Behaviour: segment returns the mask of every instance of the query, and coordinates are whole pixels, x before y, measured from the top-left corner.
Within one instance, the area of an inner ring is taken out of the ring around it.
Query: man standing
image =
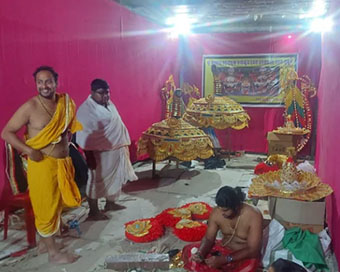
[[[256,272],[258,266],[261,247],[262,235],[262,225],[263,221],[262,214],[254,207],[244,203],[245,196],[240,188],[232,188],[228,186],[224,186],[217,191],[216,200],[217,207],[211,212],[208,223],[208,228],[205,235],[200,244],[191,244],[184,247],[183,252],[183,256],[185,263],[185,268],[190,271],[200,272],[207,271],[215,272],[220,271],[241,272]],[[218,230],[222,231],[223,239],[215,241]]]
[[[49,261],[53,263],[71,263],[77,260],[78,256],[66,253],[61,253],[55,242],[54,235],[58,232],[60,225],[60,218],[63,206],[73,207],[80,205],[80,193],[74,181],[74,170],[68,148],[68,132],[74,133],[82,128],[81,124],[75,119],[75,105],[72,99],[66,94],[56,94],[58,75],[51,67],[45,66],[38,67],[33,75],[37,86],[38,95],[32,98],[22,105],[14,114],[2,131],[2,138],[19,151],[28,155],[28,165],[27,176],[29,188],[29,193],[35,217],[35,222],[37,230],[41,237],[40,247],[45,246],[49,255]],[[26,141],[21,140],[17,135],[18,131],[25,126],[26,128]]]
[[[119,195],[122,187],[128,180],[133,181],[138,179],[135,174],[130,161],[128,147],[130,144],[130,138],[127,130],[115,106],[110,100],[109,84],[104,80],[100,79],[94,79],[91,84],[91,94],[79,108],[76,116],[83,125],[84,129],[76,134],[76,140],[80,147],[84,150],[89,168],[89,178],[86,191],[88,198],[90,208],[89,217],[90,220],[104,220],[108,217],[99,211],[97,199],[102,197],[106,197],[106,203],[105,210],[115,210],[118,206],[114,202]]]

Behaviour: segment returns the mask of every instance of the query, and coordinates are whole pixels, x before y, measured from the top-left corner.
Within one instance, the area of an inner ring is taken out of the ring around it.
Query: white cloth
[[[110,150],[115,150],[120,147],[130,145],[130,138],[127,129],[122,121],[120,116],[116,108],[113,103],[109,100],[107,108],[97,103],[89,96],[79,108],[77,112],[77,119],[83,124],[83,130],[78,132],[77,131],[76,140],[80,147],[85,150],[95,150],[99,151]]]
[[[86,191],[89,198],[94,199],[105,197],[109,200],[114,201],[119,194],[121,190],[122,185],[126,183],[128,180],[133,181],[138,179],[134,172],[130,161],[128,147],[130,144],[130,138],[127,130],[116,108],[110,100],[107,108],[97,103],[89,96],[85,102],[79,108],[77,114],[77,119],[83,124],[83,130],[77,133],[76,140],[80,147],[85,150],[93,152],[97,165],[95,170],[89,169],[89,176]]]
[[[277,220],[273,219],[270,223],[263,231],[262,247],[261,251],[262,259],[262,266],[264,267],[268,267],[271,263],[271,259],[270,259],[272,251],[273,251],[279,247],[284,236],[285,229],[284,228]]]
[[[129,156],[129,151],[127,145],[126,147],[122,147],[116,150],[106,151],[93,151],[97,166],[95,170],[89,169],[89,179],[87,185],[86,192],[88,197],[92,199],[96,199],[104,197],[111,201],[116,200],[120,193],[122,187],[128,180],[132,181],[137,180],[137,176],[135,174],[130,161]]]

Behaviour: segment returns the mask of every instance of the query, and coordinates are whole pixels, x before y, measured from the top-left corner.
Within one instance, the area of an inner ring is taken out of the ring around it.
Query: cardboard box
[[[270,197],[268,202],[270,215],[277,220],[288,229],[296,226],[301,228],[305,230],[307,229],[314,233],[318,233],[324,229],[325,211],[325,201],[315,201],[311,202],[305,201],[301,201],[289,199]]]
[[[297,137],[294,135],[279,134],[272,132],[268,132],[267,136],[268,144],[268,153],[269,155],[276,154],[280,154],[289,155],[287,151],[287,148],[291,147],[295,147],[297,144]]]

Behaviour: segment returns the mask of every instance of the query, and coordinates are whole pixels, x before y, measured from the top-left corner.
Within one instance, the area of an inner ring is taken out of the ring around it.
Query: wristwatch
[[[231,263],[233,261],[233,257],[231,255],[227,255],[226,258],[227,264]]]

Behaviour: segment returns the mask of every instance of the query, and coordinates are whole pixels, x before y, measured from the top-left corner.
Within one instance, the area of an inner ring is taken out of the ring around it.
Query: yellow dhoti
[[[72,207],[79,206],[81,202],[81,197],[77,186],[74,180],[74,168],[70,157],[64,158],[55,158],[45,155],[42,161],[36,162],[29,159],[28,164],[27,175],[30,197],[35,217],[35,222],[38,233],[43,237],[47,237],[51,236],[57,232],[59,228],[61,211],[63,207]],[[26,145],[38,150],[50,144],[63,134],[67,129],[73,133],[81,128],[81,124],[75,119],[75,106],[72,100],[66,95],[58,95],[58,102],[56,111],[53,117],[47,126],[34,137],[26,141]]]
[[[80,201],[80,195],[77,186],[73,180],[74,174],[74,168],[70,157],[59,159],[47,156],[44,156],[44,160],[37,162],[28,159],[28,168],[27,175],[29,188],[29,192],[35,216],[35,222],[37,230],[42,237],[47,237],[53,235],[58,231],[60,222],[60,217],[63,207],[66,206],[70,207],[79,205]]]

